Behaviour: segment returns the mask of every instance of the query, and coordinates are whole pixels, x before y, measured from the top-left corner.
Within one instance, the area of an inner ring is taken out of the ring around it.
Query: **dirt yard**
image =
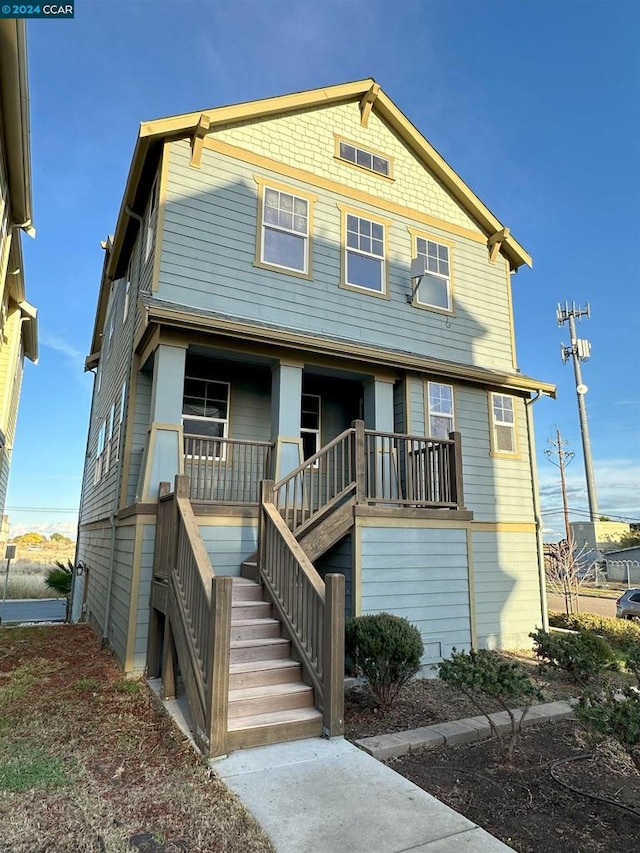
[[[193,753],[188,743],[154,699],[144,683],[123,680],[108,651],[102,651],[94,634],[85,626],[56,626],[37,628],[0,628],[0,851],[7,853],[177,853],[274,853],[269,841],[238,801]]]

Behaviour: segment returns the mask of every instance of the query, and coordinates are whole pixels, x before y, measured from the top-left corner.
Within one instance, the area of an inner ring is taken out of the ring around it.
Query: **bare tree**
[[[580,613],[579,597],[580,591],[584,584],[597,579],[598,566],[597,561],[590,558],[590,551],[584,546],[579,550],[574,541],[568,543],[566,539],[552,545],[547,545],[545,552],[545,569],[547,585],[552,591],[564,597],[566,614]]]

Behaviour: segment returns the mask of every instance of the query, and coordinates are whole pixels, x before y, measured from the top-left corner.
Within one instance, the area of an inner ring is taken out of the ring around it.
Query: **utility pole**
[[[566,488],[565,468],[571,462],[575,455],[573,451],[569,451],[564,449],[567,442],[562,440],[559,428],[556,428],[556,441],[550,439],[546,440],[551,446],[544,451],[550,462],[558,467],[560,471],[561,487],[566,539],[567,543],[565,561],[566,561],[565,570],[562,576],[565,601],[565,608],[567,615],[572,611],[571,598],[571,582],[573,571],[573,539],[570,524]],[[561,551],[558,552],[558,560],[562,559]]]
[[[569,346],[561,345],[561,354],[563,365],[572,356],[573,362],[581,432],[590,520],[595,523],[598,519],[598,509],[586,409],[585,396],[588,390],[582,379],[580,362],[589,360],[591,347],[590,342],[585,339],[578,339],[576,333],[575,320],[585,316],[590,319],[590,308],[588,302],[585,308],[578,308],[575,303],[558,304],[556,315],[559,327],[563,326],[568,321],[571,341]]]

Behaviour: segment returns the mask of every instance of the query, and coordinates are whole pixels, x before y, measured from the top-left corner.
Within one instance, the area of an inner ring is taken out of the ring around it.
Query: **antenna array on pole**
[[[577,307],[575,302],[569,304],[566,300],[564,304],[558,303],[556,317],[559,326],[569,323],[571,342],[569,346],[561,345],[561,356],[564,364],[572,357],[573,362],[580,423],[581,430],[589,510],[591,521],[597,521],[598,517],[597,501],[586,410],[585,396],[588,390],[587,386],[583,383],[580,362],[585,361],[590,357],[591,349],[590,342],[585,339],[578,339],[576,335],[575,322],[583,317],[590,318],[590,307],[588,302],[584,308]]]

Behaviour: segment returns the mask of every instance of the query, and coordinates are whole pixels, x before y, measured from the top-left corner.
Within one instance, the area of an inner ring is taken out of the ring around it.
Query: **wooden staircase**
[[[290,641],[282,637],[282,623],[272,616],[272,605],[264,599],[263,588],[259,583],[243,578],[233,578],[232,594],[231,629],[229,676],[227,746],[228,750],[322,735],[323,715],[315,707],[313,688],[303,682],[301,665],[292,658]]]

